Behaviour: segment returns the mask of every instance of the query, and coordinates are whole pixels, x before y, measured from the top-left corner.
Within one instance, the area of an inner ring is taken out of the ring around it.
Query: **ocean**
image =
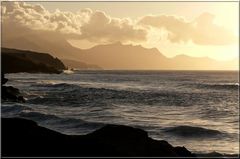
[[[25,103],[2,102],[1,111],[2,117],[21,117],[33,120],[43,126],[60,132],[66,134],[85,134],[93,131],[107,124],[120,124],[127,125],[143,129],[147,131],[150,137],[161,140],[165,140],[174,146],[184,146],[191,151],[198,153],[206,153],[215,151],[220,153],[229,154],[239,154],[239,80],[237,71],[103,71],[88,71],[77,71],[71,72],[67,71],[61,74],[37,74],[23,73],[7,74],[6,76],[9,80],[7,84],[19,88],[23,95],[27,99]]]

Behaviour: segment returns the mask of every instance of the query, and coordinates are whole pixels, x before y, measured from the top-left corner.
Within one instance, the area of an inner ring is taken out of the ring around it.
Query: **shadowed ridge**
[[[34,52],[26,50],[21,50],[5,48],[1,48],[2,62],[2,71],[5,73],[16,73],[20,72],[39,73],[60,73],[66,68],[62,62],[57,58],[55,58],[52,56],[46,53],[42,53]]]

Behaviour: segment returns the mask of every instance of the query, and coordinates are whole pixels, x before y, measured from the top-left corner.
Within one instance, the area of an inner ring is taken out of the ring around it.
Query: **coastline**
[[[37,123],[30,120],[19,118],[2,118],[2,157],[34,157],[39,156],[44,157],[49,156],[82,157],[94,157],[98,156],[105,157],[197,157],[184,147],[174,147],[164,140],[155,140],[149,137],[146,131],[131,127],[120,125],[107,125],[93,132],[86,135],[65,135],[60,133],[37,125]]]
[[[55,156],[84,157],[146,157],[178,157],[183,158],[187,157],[208,158],[239,158],[239,154],[222,154],[217,152],[205,153],[193,153],[188,150],[184,147],[174,147],[166,141],[162,140],[156,140],[152,139],[146,135],[140,135],[140,137],[136,139],[132,146],[128,147],[132,140],[125,137],[132,133],[136,135],[140,132],[134,130],[139,130],[147,134],[147,132],[140,129],[119,125],[110,125],[111,129],[106,131],[105,127],[103,127],[104,133],[101,134],[99,140],[99,130],[102,130],[102,128],[91,133],[86,135],[66,135],[38,126],[35,122],[31,121],[32,119],[28,121],[20,119],[16,119],[12,124],[6,124],[12,126],[5,129],[7,127],[2,127],[8,137],[2,136],[6,140],[3,144],[3,149],[7,143],[10,147],[7,146],[2,152],[2,156],[6,156],[17,157],[21,156],[28,157],[42,156],[43,157],[48,156],[57,157]],[[109,131],[121,136],[115,136],[112,138],[108,138]],[[22,130],[23,126],[27,126],[26,129]],[[13,135],[15,139],[11,139]],[[140,147],[137,149],[133,148],[135,147]],[[39,130],[41,131],[35,131],[35,129]],[[5,117],[2,121],[6,120]],[[182,146],[182,143],[178,144]],[[31,149],[33,145],[34,149]],[[124,131],[124,133],[120,132]]]
[[[203,154],[196,154],[191,152],[183,146],[183,147],[178,146],[174,147],[165,140],[156,140],[149,137],[147,132],[140,129],[122,125],[107,125],[91,133],[84,135],[66,135],[46,128],[38,125],[37,123],[29,119],[17,118],[1,118],[2,128],[2,157],[153,157],[194,158],[238,158],[240,155],[225,155],[215,152]]]

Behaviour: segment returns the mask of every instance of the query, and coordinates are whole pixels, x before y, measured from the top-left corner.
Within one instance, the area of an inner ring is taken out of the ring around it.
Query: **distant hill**
[[[173,58],[171,58],[170,66],[172,66],[179,69],[180,70],[186,70],[188,67],[188,70],[237,70],[238,68],[238,60],[236,59],[231,60],[227,61],[219,61],[206,57],[193,57],[185,55],[178,55]]]
[[[148,49],[144,48],[141,46],[126,45],[122,45],[122,44],[118,42],[113,44],[105,45],[99,45],[87,50],[82,50],[82,54],[79,55],[79,57],[82,61],[86,61],[89,63],[93,63],[98,65],[104,68],[105,69],[129,69],[134,70],[141,69],[139,70],[148,69],[159,69],[165,67],[166,63],[170,60],[169,59],[162,55],[156,48]]]
[[[238,70],[238,60],[236,59],[228,61],[219,61],[206,57],[194,57],[183,55],[179,55],[172,58],[168,58],[163,55],[158,49],[154,48],[148,49],[138,45],[139,46],[128,45],[124,45],[118,42],[119,43],[115,43],[106,45],[99,45],[89,49],[85,50],[81,50],[81,54],[78,54],[78,57],[83,61],[96,64],[106,69],[115,69],[146,70]]]
[[[7,73],[30,72],[28,73],[59,73],[66,68],[62,62],[57,58],[55,58],[50,55],[45,53],[41,53],[24,50],[11,49],[7,48],[1,48],[1,55],[2,61],[1,65],[2,67],[2,72]]]
[[[45,52],[57,57],[61,59],[68,59],[68,61],[65,60],[66,65],[83,68],[86,67],[83,63],[95,65],[104,69],[110,69],[133,70],[238,70],[238,59],[227,61],[217,61],[213,59],[205,57],[192,57],[184,55],[179,55],[175,57],[171,58],[165,57],[157,48],[148,49],[141,46],[124,45],[119,42],[111,44],[103,45],[99,45],[89,49],[81,49],[74,47],[67,42],[63,36],[52,33],[46,33],[42,34],[33,32],[30,32],[26,35],[4,35],[2,39],[2,46],[20,49],[24,49],[41,52]]]
[[[91,70],[101,70],[102,68],[96,65],[84,63],[84,62],[73,60],[66,59],[62,59],[60,60],[64,63],[66,67],[76,69]]]

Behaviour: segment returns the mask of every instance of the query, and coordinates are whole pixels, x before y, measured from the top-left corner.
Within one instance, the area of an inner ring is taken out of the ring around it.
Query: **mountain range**
[[[40,33],[36,32],[29,32],[28,36],[24,34],[15,35],[3,36],[2,41],[2,47],[12,48],[35,51],[40,52],[45,52],[57,57],[63,61],[66,66],[73,68],[80,68],[84,69],[89,67],[96,68],[124,70],[234,70],[238,69],[238,60],[234,59],[229,61],[217,61],[213,59],[206,57],[192,57],[185,55],[179,55],[172,58],[168,58],[161,53],[158,49],[154,48],[149,49],[143,47],[139,45],[136,46],[132,45],[124,45],[120,42],[116,42],[111,44],[102,45],[98,45],[89,49],[81,49],[74,47],[61,35],[55,34],[50,32],[44,35]]]

